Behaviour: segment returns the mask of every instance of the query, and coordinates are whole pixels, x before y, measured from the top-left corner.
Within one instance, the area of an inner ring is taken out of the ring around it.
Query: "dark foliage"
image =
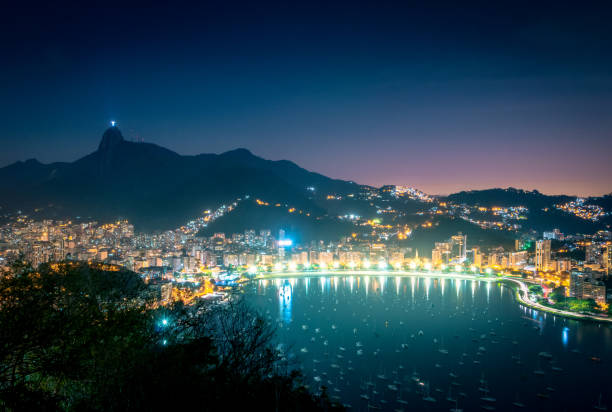
[[[530,210],[551,207],[555,204],[564,203],[575,198],[563,195],[557,196],[551,196],[543,194],[535,190],[531,191],[527,191],[510,187],[506,189],[499,188],[483,190],[465,191],[449,195],[446,199],[455,203],[462,203],[490,207],[497,206],[501,207],[522,206],[528,207]]]
[[[240,410],[259,405],[266,410],[334,410],[327,397],[311,395],[300,383],[300,377],[280,362],[278,354],[270,346],[275,331],[244,304],[232,302],[225,306],[205,304],[186,307],[179,303],[172,307],[156,308],[146,286],[137,275],[129,271],[107,272],[85,264],[64,263],[44,266],[35,271],[27,267],[16,267],[13,273],[0,280],[0,408],[11,410],[87,410],[113,411],[134,410],[170,410],[197,405],[198,410]]]

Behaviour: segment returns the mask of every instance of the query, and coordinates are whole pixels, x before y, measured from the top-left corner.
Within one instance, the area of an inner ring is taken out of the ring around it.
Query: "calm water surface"
[[[278,341],[289,359],[295,361],[302,370],[311,389],[316,391],[325,385],[329,395],[355,410],[449,410],[456,407],[465,411],[480,410],[542,410],[573,411],[596,410],[595,406],[611,404],[612,368],[612,330],[607,326],[570,320],[535,311],[518,304],[510,287],[501,284],[482,281],[384,276],[355,276],[351,277],[322,277],[257,280],[247,290],[247,299],[278,327]]]

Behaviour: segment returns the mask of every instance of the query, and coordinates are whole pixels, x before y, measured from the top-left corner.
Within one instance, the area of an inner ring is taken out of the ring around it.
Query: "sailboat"
[[[521,402],[520,403],[519,397],[517,392],[516,401],[512,403],[512,405],[518,408],[524,408],[525,406],[526,405]]]
[[[450,412],[463,412],[463,409],[458,408],[458,402],[459,401],[455,400],[455,407],[450,409]]]
[[[441,338],[441,344],[439,349],[438,352],[442,354],[447,354],[449,353],[447,349],[444,348],[443,338],[442,340]]]
[[[424,401],[432,403],[434,403],[438,401],[430,395],[429,390],[429,384],[428,382],[425,386],[425,394],[423,398]]]
[[[600,393],[598,401],[598,404],[593,406],[593,409],[601,411],[606,411],[608,410],[606,405],[602,404],[602,394]]]
[[[447,397],[447,401],[452,402],[457,402],[457,399],[452,397],[452,386],[449,386],[449,392]]]
[[[485,395],[489,393],[490,391],[487,385],[487,381],[484,378],[484,372],[483,375],[481,379],[480,380],[480,385],[478,389],[481,393],[485,394]]]

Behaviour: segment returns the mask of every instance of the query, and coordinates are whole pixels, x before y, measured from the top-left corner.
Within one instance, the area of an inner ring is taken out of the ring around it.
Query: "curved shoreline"
[[[576,320],[600,322],[605,323],[612,324],[612,318],[600,316],[583,314],[574,312],[557,309],[542,305],[529,299],[529,292],[527,284],[520,280],[514,278],[504,277],[503,280],[514,282],[518,287],[516,293],[517,298],[520,303],[533,309],[543,311],[551,314]]]
[[[492,282],[511,281],[517,286],[516,295],[519,302],[528,307],[562,317],[583,321],[591,321],[612,324],[612,318],[583,314],[561,310],[542,305],[529,299],[528,287],[526,283],[519,279],[508,277],[499,277],[454,273],[405,271],[403,270],[398,271],[360,270],[324,270],[326,271],[306,272],[293,271],[273,272],[267,272],[259,275],[253,279],[256,280],[277,279],[275,278],[320,277],[373,276],[444,278],[466,280],[474,280]]]

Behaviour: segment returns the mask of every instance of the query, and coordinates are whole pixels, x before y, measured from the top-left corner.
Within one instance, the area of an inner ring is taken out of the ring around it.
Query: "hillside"
[[[452,194],[443,198],[445,200],[460,204],[479,205],[477,206],[492,207],[497,206],[501,207],[524,206],[530,209],[539,209],[553,206],[555,204],[564,203],[574,199],[575,197],[563,195],[545,195],[536,190],[532,191],[526,191],[521,189],[509,188],[505,189],[497,188],[483,190],[465,191]]]
[[[258,205],[255,201],[242,201],[232,212],[221,217],[213,222],[199,233],[200,236],[210,236],[217,232],[234,233],[240,233],[250,229],[258,230],[269,229],[276,234],[280,229],[284,230],[287,236],[297,243],[308,242],[315,240],[336,241],[343,236],[347,236],[358,230],[353,224],[326,216],[309,216],[304,212],[297,211],[290,213],[283,207],[277,207],[273,205],[265,206]]]
[[[0,203],[3,211],[43,209],[43,215],[51,217],[80,217],[104,220],[127,218],[141,230],[160,230],[175,227],[200,214],[205,209],[214,208],[248,194],[272,202],[288,203],[306,210],[315,215],[324,213],[323,209],[313,202],[310,186],[323,193],[348,193],[358,188],[357,184],[333,179],[303,169],[289,161],[271,161],[260,158],[245,149],[239,149],[220,154],[204,154],[193,156],[183,156],[162,147],[148,143],[126,142],[117,127],[112,127],[105,132],[96,151],[72,163],[43,164],[35,160],[15,163],[0,170],[0,187],[3,193]]]

